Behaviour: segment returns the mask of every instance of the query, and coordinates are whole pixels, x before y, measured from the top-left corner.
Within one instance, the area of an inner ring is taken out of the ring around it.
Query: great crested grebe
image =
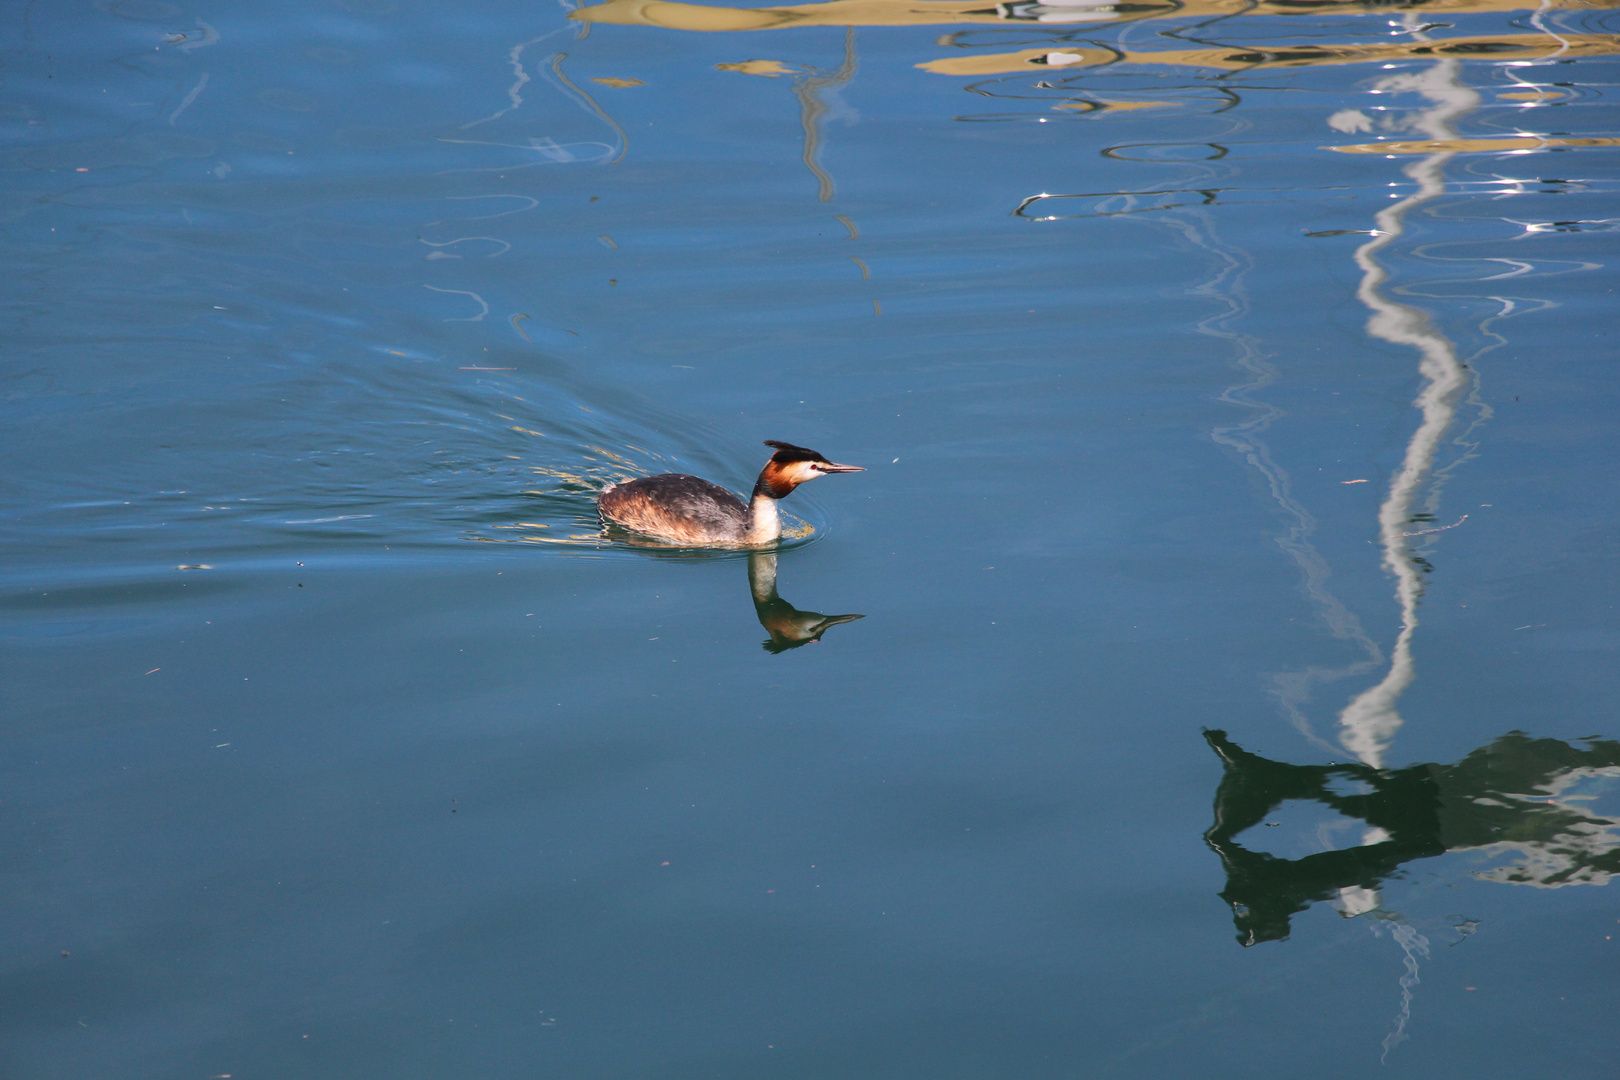
[[[817,452],[780,441],[767,440],[775,452],[760,473],[748,504],[723,487],[690,475],[670,473],[641,478],[610,486],[596,500],[603,520],[647,536],[693,546],[754,546],[772,543],[782,535],[777,502],[799,485],[827,474],[865,471],[863,467],[834,464]]]

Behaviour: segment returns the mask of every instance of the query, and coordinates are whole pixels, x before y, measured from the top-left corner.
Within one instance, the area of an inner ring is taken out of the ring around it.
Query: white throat
[[[771,543],[779,539],[781,532],[781,521],[776,499],[762,492],[755,492],[751,498],[749,510],[749,526],[743,542],[753,545]]]

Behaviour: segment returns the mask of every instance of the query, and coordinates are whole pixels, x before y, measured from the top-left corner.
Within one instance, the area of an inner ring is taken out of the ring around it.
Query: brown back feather
[[[662,474],[621,483],[598,498],[599,510],[604,520],[639,533],[679,543],[697,545],[740,541],[747,532],[748,507],[732,492],[700,478],[683,474]]]

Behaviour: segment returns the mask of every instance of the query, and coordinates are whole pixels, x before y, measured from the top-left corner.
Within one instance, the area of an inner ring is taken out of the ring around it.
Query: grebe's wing
[[[747,529],[748,506],[732,492],[701,478],[684,474],[662,474],[629,481],[605,490],[598,500],[600,512],[606,520],[636,532],[681,543],[700,544],[737,541]]]

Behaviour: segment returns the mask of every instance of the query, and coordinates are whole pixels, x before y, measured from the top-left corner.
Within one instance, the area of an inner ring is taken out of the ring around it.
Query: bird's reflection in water
[[[863,618],[862,614],[827,615],[798,609],[779,596],[777,589],[777,557],[775,553],[757,552],[749,556],[748,577],[757,617],[770,636],[763,646],[768,652],[779,653],[818,641],[829,627]]]
[[[1237,747],[1222,731],[1205,731],[1205,738],[1224,764],[1224,774],[1214,801],[1214,822],[1203,838],[1224,864],[1228,881],[1221,896],[1233,909],[1238,941],[1245,946],[1287,938],[1290,918],[1313,903],[1380,886],[1406,862],[1461,850],[1514,858],[1474,874],[1477,879],[1549,888],[1578,884],[1603,884],[1620,871],[1620,816],[1598,815],[1596,801],[1620,792],[1620,742],[1589,740],[1584,748],[1512,731],[1453,765],[1421,764],[1395,770],[1352,764],[1301,766],[1268,760]],[[1370,830],[1363,845],[1289,860],[1244,847],[1236,839],[1289,801],[1313,802],[1364,823]]]
[[[757,618],[770,636],[761,646],[769,652],[780,653],[818,641],[830,627],[864,618],[863,614],[826,615],[818,612],[799,610],[781,597],[777,590],[777,553],[773,551],[752,551],[748,557],[748,578]],[[704,559],[716,557],[713,549],[682,547],[647,538],[609,524],[604,526],[597,538],[636,548],[653,557],[684,559]]]

